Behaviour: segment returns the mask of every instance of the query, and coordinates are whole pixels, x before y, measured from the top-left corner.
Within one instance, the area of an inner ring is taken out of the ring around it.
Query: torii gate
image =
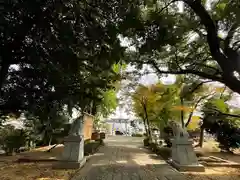
[[[128,126],[126,125],[130,123],[129,119],[125,118],[112,118],[108,120],[105,121],[108,123],[112,123],[112,134],[115,134],[115,123],[124,124],[125,124],[125,130],[123,129],[121,129],[127,132],[128,130]]]

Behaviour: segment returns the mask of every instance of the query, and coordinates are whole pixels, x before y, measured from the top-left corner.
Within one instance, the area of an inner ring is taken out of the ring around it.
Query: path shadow
[[[205,174],[203,173],[180,173],[173,169],[167,167],[167,166],[163,164],[159,164],[151,165],[151,164],[136,166],[138,165],[113,164],[115,165],[104,165],[92,166],[92,167],[89,171],[85,173],[81,173],[81,171],[80,170],[78,174],[76,174],[72,180],[83,180],[81,179],[90,180],[94,180],[99,179],[110,180],[154,180],[190,180],[188,179],[195,180],[199,180],[199,179],[203,180],[207,179],[216,180],[239,180],[240,174],[240,173],[236,172],[229,173],[223,172]]]

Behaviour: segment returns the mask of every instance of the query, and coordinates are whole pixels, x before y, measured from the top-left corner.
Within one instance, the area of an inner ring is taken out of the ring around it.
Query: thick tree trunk
[[[199,146],[202,147],[203,147],[204,133],[204,129],[201,125],[200,135],[199,142]]]

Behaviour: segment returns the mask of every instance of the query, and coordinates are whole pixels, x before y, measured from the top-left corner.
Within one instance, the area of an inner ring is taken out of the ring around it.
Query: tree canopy
[[[120,79],[119,72],[115,71],[113,66],[121,60],[124,48],[120,46],[118,23],[121,19],[120,13],[127,7],[127,3],[121,4],[116,1],[100,2],[96,3],[87,1],[42,1],[30,0],[20,1],[9,1],[3,4],[4,8],[2,12],[1,21],[0,48],[0,114],[5,115],[12,113],[19,115],[23,112],[27,111],[39,117],[40,110],[49,115],[52,107],[57,108],[57,111],[61,111],[65,105],[72,107],[79,107],[82,111],[86,111],[96,113],[96,108],[103,98],[103,93],[109,89],[115,88],[114,83]]]
[[[238,108],[237,109],[233,108],[226,103],[226,101],[230,99],[228,94],[226,95],[221,95],[220,97],[216,95],[210,98],[208,102],[206,102],[202,108],[203,114],[202,123],[201,128],[206,130],[209,133],[215,136],[215,137],[220,144],[220,149],[229,151],[236,148],[239,148],[240,144],[240,123],[239,119]]]
[[[58,117],[65,118],[63,111],[67,107],[69,115],[73,107],[95,114],[100,111],[106,115],[113,111],[116,106],[116,93],[117,83],[122,77],[118,64],[134,64],[139,69],[146,63],[161,76],[165,74],[184,74],[189,84],[189,80],[193,80],[198,83],[190,86],[196,87],[206,79],[221,82],[235,92],[240,93],[240,57],[239,53],[240,45],[240,33],[239,20],[240,4],[239,0],[220,0],[216,1],[200,0],[144,0],[122,1],[112,0],[104,1],[74,0],[70,1],[64,0],[60,1],[36,0],[14,0],[3,3],[1,10],[0,23],[0,116],[4,117],[10,113],[18,116],[23,113],[43,119],[45,124]],[[177,106],[183,84],[178,82],[174,85],[166,86],[160,84],[150,87],[139,87],[133,97],[135,101],[134,108],[139,110],[144,103],[144,114],[137,114],[145,119],[148,114],[148,120],[160,118],[167,119],[175,117],[175,113],[169,113],[170,106]],[[134,49],[122,47],[120,37],[126,37]],[[198,96],[190,95],[183,98],[192,102],[191,107],[199,101]],[[184,9],[180,10],[179,2],[183,4]],[[140,99],[140,104],[135,103]]]
[[[146,64],[150,64],[159,75],[166,74],[191,74],[204,79],[209,79],[223,83],[236,92],[240,93],[239,66],[240,33],[239,29],[240,15],[240,2],[237,0],[220,0],[216,1],[200,0],[182,0],[178,1],[172,0],[163,0],[159,1],[150,1],[144,6],[139,7],[135,6],[129,15],[135,18],[129,19],[127,31],[123,33],[136,47],[136,51],[129,53],[129,61],[137,65]],[[184,9],[180,10],[178,2],[182,2]]]
[[[147,119],[150,123],[153,126],[162,128],[167,125],[168,120],[173,120],[180,121],[180,111],[177,107],[181,106],[180,105],[179,93],[181,90],[181,84],[179,79],[176,84],[170,85],[164,85],[160,82],[156,84],[148,86],[140,85],[138,86],[136,90],[132,95],[133,105],[133,109],[136,115],[142,119],[144,120]]]

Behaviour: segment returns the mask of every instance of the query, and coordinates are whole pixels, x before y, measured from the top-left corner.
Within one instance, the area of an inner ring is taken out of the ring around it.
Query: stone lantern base
[[[185,138],[177,138],[179,139],[174,139],[172,142],[172,155],[171,159],[168,160],[169,165],[170,164],[178,170],[181,171],[187,171],[204,172],[205,170],[204,166],[200,164],[199,163],[193,148],[192,145],[192,141]]]
[[[64,140],[64,148],[62,156],[57,163],[53,165],[53,168],[56,169],[76,169],[80,168],[84,165],[86,161],[86,157],[84,157],[84,140],[83,136],[67,136]]]

